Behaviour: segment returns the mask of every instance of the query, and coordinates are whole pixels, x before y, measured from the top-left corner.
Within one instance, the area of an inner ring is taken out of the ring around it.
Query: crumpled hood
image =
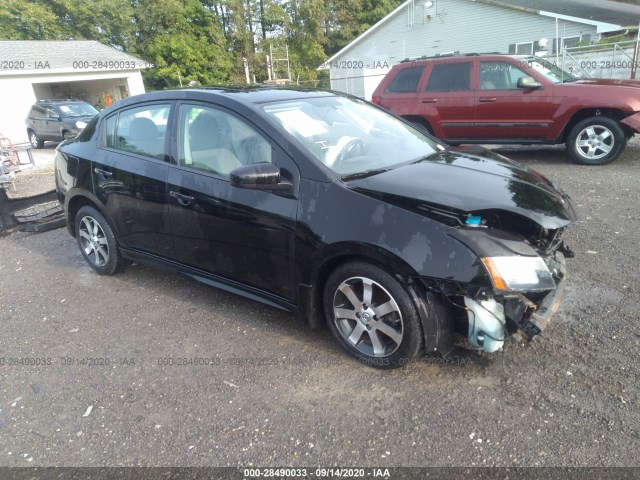
[[[485,150],[479,155],[475,154],[482,149],[474,148],[463,152],[445,151],[436,153],[420,161],[400,166],[389,171],[361,179],[349,180],[347,185],[365,194],[386,194],[435,206],[461,214],[478,212],[484,210],[504,210],[519,214],[534,221],[545,228],[554,229],[563,227],[575,221],[575,214],[569,198],[542,175],[527,167]]]

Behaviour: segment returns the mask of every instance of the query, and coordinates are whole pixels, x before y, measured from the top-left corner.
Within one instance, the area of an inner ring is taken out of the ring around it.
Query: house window
[[[521,55],[532,55],[533,53],[533,42],[526,42],[524,43],[516,43],[515,53]]]
[[[562,47],[563,49],[567,48],[570,48],[578,46],[581,40],[581,36],[575,36],[571,37],[566,37],[562,38]]]

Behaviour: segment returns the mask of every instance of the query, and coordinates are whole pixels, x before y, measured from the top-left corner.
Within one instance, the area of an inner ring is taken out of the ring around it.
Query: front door
[[[500,139],[517,139],[541,141],[549,135],[556,107],[553,102],[553,92],[552,88],[524,89],[517,87],[517,79],[530,75],[512,63],[500,61],[479,62],[479,87],[476,104],[476,138],[489,140]]]
[[[275,163],[294,185],[293,193],[298,191],[299,173],[294,161],[253,124],[231,112],[210,104],[182,103],[178,110],[175,148],[176,164],[170,168],[168,180],[169,206],[176,256],[180,262],[222,277],[255,287],[290,300],[295,299],[294,254],[297,201],[295,193],[285,196],[269,191],[242,189],[230,186],[229,179],[232,170],[242,165],[263,162]]]

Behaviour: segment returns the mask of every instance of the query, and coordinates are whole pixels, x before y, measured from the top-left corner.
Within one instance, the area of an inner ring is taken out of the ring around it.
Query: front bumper
[[[547,328],[559,307],[567,281],[565,258],[561,251],[557,251],[545,260],[556,286],[553,290],[533,292],[506,292],[496,291],[493,287],[477,286],[449,281],[430,279],[423,277],[409,287],[421,318],[426,352],[438,351],[445,356],[452,350],[454,341],[452,326],[465,320],[469,342],[472,348],[490,352],[498,350],[505,344],[514,344],[523,339],[530,340],[539,335]]]

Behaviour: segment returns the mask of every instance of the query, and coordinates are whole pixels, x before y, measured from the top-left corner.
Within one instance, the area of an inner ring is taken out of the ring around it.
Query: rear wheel
[[[75,230],[76,236],[79,246],[86,261],[96,272],[102,275],[111,275],[117,272],[122,265],[122,258],[118,250],[116,241],[112,230],[107,221],[99,211],[91,206],[84,206],[78,211],[75,221]]]
[[[323,304],[328,324],[333,334],[347,351],[363,363],[382,368],[395,368],[406,364],[420,352],[422,335],[418,314],[412,299],[399,281],[378,267],[364,262],[355,262],[343,265],[334,271],[327,280],[324,292]]]
[[[32,130],[31,130],[27,133],[29,133],[29,140],[33,148],[43,148],[44,144],[44,140],[40,139],[36,133]]]
[[[413,121],[413,120],[409,122],[416,128],[428,134],[433,135],[433,133],[429,125],[424,123],[421,121]]]
[[[625,133],[621,126],[614,120],[608,117],[596,116],[585,119],[576,124],[569,134],[567,141],[567,150],[572,159],[576,162],[585,165],[604,165],[611,162],[617,158],[624,149],[626,145]]]

